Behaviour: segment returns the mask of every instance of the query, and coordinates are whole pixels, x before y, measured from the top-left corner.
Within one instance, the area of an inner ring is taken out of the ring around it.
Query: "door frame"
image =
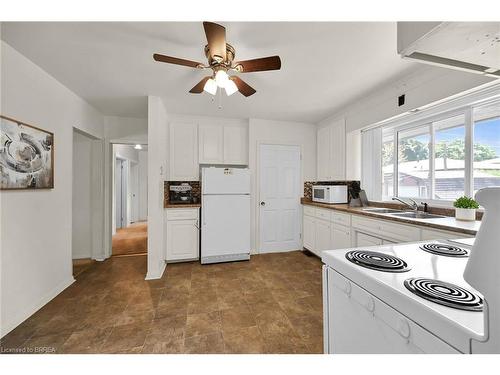
[[[303,145],[294,143],[274,141],[257,141],[256,160],[256,164],[255,168],[256,172],[255,185],[255,200],[254,204],[255,214],[255,253],[258,254],[262,253],[260,238],[260,224],[261,220],[260,201],[261,192],[260,189],[261,172],[260,168],[261,156],[261,146],[288,146],[299,147],[300,154],[299,173],[299,180],[300,184],[299,189],[303,193],[298,195],[303,198],[304,170],[303,149]],[[299,247],[302,247],[303,237],[303,225],[302,220],[299,219],[299,231],[300,229]],[[302,208],[299,201],[299,217],[302,217]]]
[[[103,260],[103,254],[105,247],[105,219],[104,221],[105,214],[104,205],[105,197],[104,160],[105,148],[105,140],[94,136],[73,126],[73,132],[76,132],[88,138],[91,142],[91,179],[90,183],[91,187],[91,197],[90,218],[91,222],[90,226],[91,232],[91,258],[94,260]],[[76,173],[73,169],[71,173]],[[74,149],[71,154],[74,155]],[[73,222],[72,229],[73,231]],[[72,181],[73,184],[73,176]]]

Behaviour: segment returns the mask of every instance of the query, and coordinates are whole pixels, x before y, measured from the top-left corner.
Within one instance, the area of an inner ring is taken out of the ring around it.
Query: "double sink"
[[[394,209],[384,208],[364,208],[363,211],[373,213],[390,215],[391,216],[403,218],[424,219],[429,219],[444,218],[445,216],[438,215],[432,214],[426,212],[418,211],[406,211]]]

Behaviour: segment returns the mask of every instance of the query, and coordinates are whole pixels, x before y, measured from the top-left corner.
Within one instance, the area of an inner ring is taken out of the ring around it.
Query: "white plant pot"
[[[455,216],[457,220],[468,221],[475,221],[476,217],[476,209],[475,209],[455,208]]]

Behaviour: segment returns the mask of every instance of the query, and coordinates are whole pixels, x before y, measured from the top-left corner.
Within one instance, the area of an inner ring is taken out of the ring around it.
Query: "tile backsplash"
[[[198,181],[164,181],[164,201],[166,204],[169,200],[169,188],[172,184],[172,186],[179,185],[186,182],[187,183],[192,187],[192,194],[193,198],[197,198],[198,202],[202,201],[201,200],[201,183]]]
[[[352,198],[357,198],[359,194],[360,188],[360,181],[314,181],[316,182],[310,181],[306,181],[304,184],[304,197],[307,199],[312,199],[312,187],[315,185],[348,185],[348,198],[349,202]]]

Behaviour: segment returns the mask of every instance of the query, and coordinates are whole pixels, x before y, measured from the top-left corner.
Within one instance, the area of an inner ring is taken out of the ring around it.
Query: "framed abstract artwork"
[[[50,189],[54,188],[54,137],[53,133],[5,116],[0,115],[0,190],[31,189]]]

